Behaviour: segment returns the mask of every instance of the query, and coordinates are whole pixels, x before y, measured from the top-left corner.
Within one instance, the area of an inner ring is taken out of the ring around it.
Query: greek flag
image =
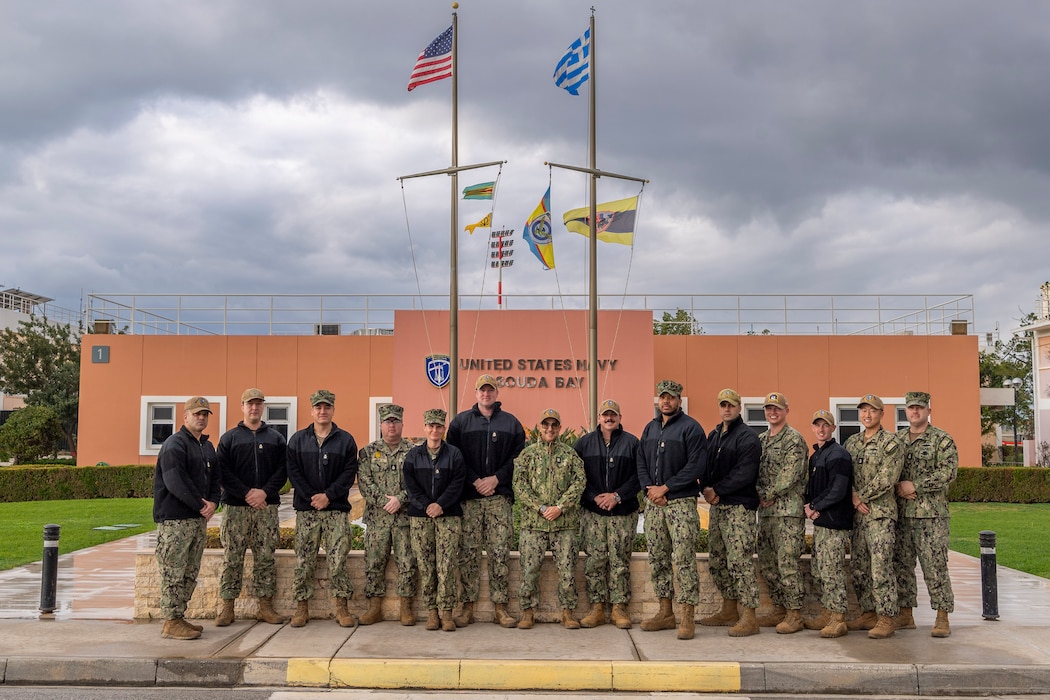
[[[590,28],[588,28],[581,37],[572,43],[558,63],[553,76],[556,86],[563,88],[573,95],[579,95],[578,89],[590,78]]]

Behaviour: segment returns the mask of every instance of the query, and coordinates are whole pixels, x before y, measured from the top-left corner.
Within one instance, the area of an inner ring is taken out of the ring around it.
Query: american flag
[[[421,52],[413,69],[408,85],[408,91],[412,91],[416,87],[452,76],[452,55],[453,27],[451,26],[436,38]]]

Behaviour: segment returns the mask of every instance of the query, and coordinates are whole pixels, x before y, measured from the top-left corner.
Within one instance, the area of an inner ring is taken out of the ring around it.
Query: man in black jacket
[[[207,522],[215,512],[220,492],[220,476],[213,445],[203,432],[207,427],[211,411],[209,402],[205,397],[195,396],[186,401],[184,407],[184,425],[163,443],[155,466],[153,516],[157,526],[156,554],[161,581],[161,612],[165,621],[162,632],[164,638],[186,640],[199,638],[203,628],[185,621],[184,616],[187,605],[195,589],[206,537]]]
[[[675,592],[673,574],[678,579],[678,596],[682,618],[677,631],[678,639],[691,639],[694,635],[695,606],[699,601],[699,578],[695,553],[700,529],[697,507],[698,481],[704,473],[706,440],[702,425],[681,411],[682,384],[665,379],[656,386],[660,416],[646,425],[640,441],[637,471],[640,487],[645,491],[644,529],[647,538],[653,588],[660,600],[660,609],[653,617],[640,623],[644,631],[673,629],[676,625],[671,599]]]
[[[587,552],[586,569],[586,587],[591,610],[579,623],[585,628],[592,628],[605,623],[604,604],[612,603],[611,621],[620,629],[630,629],[632,624],[626,610],[630,599],[630,562],[638,521],[638,493],[640,489],[637,473],[638,438],[622,429],[619,402],[605,399],[599,406],[599,424],[597,429],[581,437],[573,446],[584,462],[586,485],[582,496],[581,531],[582,549]]]
[[[756,549],[758,494],[756,486],[761,455],[761,445],[757,434],[741,420],[741,397],[734,389],[724,389],[717,396],[722,423],[708,435],[708,458],[703,495],[709,506],[709,569],[723,598],[722,611],[700,620],[701,624],[711,626],[731,626],[728,636],[741,637],[760,633],[755,611],[759,602],[757,578],[753,560]]]
[[[291,622],[292,627],[303,627],[309,619],[308,601],[313,595],[316,558],[322,542],[326,552],[331,592],[336,604],[336,620],[341,627],[355,627],[358,619],[348,611],[348,602],[353,594],[353,585],[346,565],[351,539],[349,492],[355,480],[358,469],[358,449],[353,436],[333,423],[335,396],[331,391],[321,389],[310,396],[313,423],[293,435],[288,444],[288,475],[294,490],[293,505],[296,511],[295,548],[297,560],[292,590],[298,605]]]
[[[285,437],[261,421],[266,397],[258,387],[243,391],[241,404],[244,419],[220,438],[217,453],[222,478],[224,511],[220,533],[224,556],[219,595],[224,604],[215,621],[216,626],[229,626],[235,618],[235,601],[241,593],[245,551],[250,547],[253,554],[253,583],[258,602],[257,619],[272,624],[283,624],[287,620],[273,609],[272,601],[276,591],[276,566],[274,554],[279,538],[278,508],[280,501],[280,491],[287,479]]]

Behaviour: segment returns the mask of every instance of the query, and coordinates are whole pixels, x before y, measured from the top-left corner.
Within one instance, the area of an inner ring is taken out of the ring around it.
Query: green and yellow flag
[[[489,200],[493,199],[494,186],[495,182],[491,181],[472,185],[464,188],[463,193],[463,199],[468,200],[472,199],[479,200]]]

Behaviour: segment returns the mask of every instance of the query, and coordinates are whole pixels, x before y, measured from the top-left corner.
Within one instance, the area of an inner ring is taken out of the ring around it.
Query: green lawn
[[[138,499],[105,499],[0,503],[0,571],[42,559],[43,537],[43,526],[47,524],[61,525],[59,552],[63,554],[155,529],[152,517],[152,498]],[[109,531],[96,531],[93,527],[137,523],[140,527]]]
[[[1046,578],[1050,578],[1050,549],[1047,545],[1047,538],[1050,533],[1050,504],[960,503],[951,503],[951,549],[974,556],[980,556],[978,533],[984,529],[996,532],[996,556],[997,564]]]

